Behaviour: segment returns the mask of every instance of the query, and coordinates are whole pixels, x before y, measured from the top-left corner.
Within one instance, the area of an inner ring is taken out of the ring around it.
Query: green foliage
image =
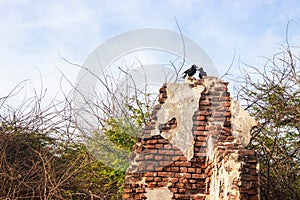
[[[75,158],[81,157],[80,162],[80,166],[76,166],[77,172],[69,182],[70,187],[65,191],[68,193],[68,197],[77,198],[73,195],[79,192],[79,193],[86,194],[86,199],[92,197],[99,199],[121,199],[121,189],[123,184],[123,180],[124,176],[122,171],[118,171],[114,169],[109,167],[100,161],[91,156],[84,145],[77,145],[76,148],[72,148],[68,150],[68,153],[63,155],[62,160],[65,161],[69,161],[69,165],[79,165]],[[76,161],[76,163],[73,162]]]
[[[92,151],[94,156],[102,161],[98,163],[101,163],[102,167],[99,172],[101,176],[107,179],[106,185],[117,186],[118,190],[117,195],[113,198],[120,198],[122,192],[124,179],[125,177],[125,172],[129,164],[129,157],[131,150],[134,145],[136,141],[136,137],[141,129],[147,122],[150,115],[150,106],[146,103],[132,97],[128,101],[123,111],[124,115],[121,117],[110,117],[106,119],[103,127],[101,132],[94,132],[93,136],[88,145],[88,149]]]
[[[146,100],[143,101],[138,99],[134,97],[130,97],[132,98],[129,98],[129,103],[126,104],[128,114],[130,117],[130,121],[134,123],[135,126],[140,128],[141,127],[147,124],[147,122],[149,119],[150,115],[150,111],[151,107],[150,106],[150,102]],[[144,94],[144,98],[147,99],[149,98],[150,94]]]
[[[16,199],[20,198],[39,199],[92,199],[116,199],[120,198],[120,192],[117,192],[123,183],[117,180],[124,174],[108,167],[91,156],[83,144],[53,138],[43,131],[32,130],[28,127],[17,127],[8,123],[2,122],[0,126],[0,183],[0,199]]]
[[[130,151],[134,144],[135,144],[136,138],[136,134],[138,133],[139,129],[138,127],[133,126],[127,122],[123,119],[119,119],[111,118],[107,120],[105,125],[106,125],[103,129],[104,132],[110,141],[117,145],[120,148]]]
[[[102,199],[106,200],[111,199],[121,199],[125,172],[129,164],[128,160],[129,154],[135,142],[137,134],[143,124],[147,122],[146,118],[149,116],[146,104],[132,98],[128,103],[122,117],[108,117],[100,133],[95,132],[93,138],[88,142],[83,142],[86,140],[75,141],[74,132],[78,131],[76,122],[71,118],[72,114],[72,108],[67,107],[70,105],[67,100],[65,105],[58,104],[49,106],[42,110],[41,101],[38,97],[23,102],[21,107],[14,110],[12,106],[5,104],[6,98],[0,98],[0,194],[0,199]],[[94,154],[93,150],[98,153]]]

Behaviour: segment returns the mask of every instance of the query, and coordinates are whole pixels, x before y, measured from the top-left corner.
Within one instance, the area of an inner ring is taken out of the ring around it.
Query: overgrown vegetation
[[[134,87],[134,97],[116,95],[107,85],[117,88],[115,81],[103,80],[104,85],[107,90],[103,99],[98,99],[97,107],[106,117],[96,116],[101,128],[88,134],[80,134],[82,129],[74,118],[74,109],[68,97],[59,102],[53,101],[47,106],[42,106],[45,94],[36,95],[32,98],[26,98],[18,108],[6,102],[14,95],[0,98],[0,199],[121,199],[122,189],[125,171],[128,165],[128,156],[135,141],[136,135],[147,122],[153,100],[149,100],[150,96],[147,90],[138,90]],[[259,158],[261,199],[300,199],[300,87],[299,48],[290,46],[287,41],[287,45],[270,59],[263,69],[249,66],[240,80],[237,98],[239,102],[245,104],[245,108],[258,120],[259,124],[252,132],[252,140],[249,148],[255,149]],[[92,115],[98,115],[95,111]],[[132,82],[132,77],[128,75]],[[87,138],[77,138],[83,136]]]
[[[287,46],[282,47],[281,51],[273,56],[267,63],[263,69],[249,66],[245,72],[239,89],[238,100],[245,103],[246,109],[259,121],[259,126],[253,130],[251,148],[255,149],[259,158],[260,170],[260,185],[261,199],[289,199],[291,200],[300,199],[300,71],[298,54],[300,49],[297,47],[291,47],[287,41]]]
[[[137,111],[133,101],[128,109],[126,118],[109,118],[105,120],[105,123],[100,132],[95,131],[95,138],[90,138],[96,142],[92,143],[97,151],[104,151],[107,155],[107,150],[101,149],[101,144],[105,144],[104,148],[114,148],[125,150],[124,156],[125,164],[121,154],[112,154],[107,156],[113,161],[112,165],[107,165],[103,159],[98,159],[90,151],[90,149],[80,133],[81,130],[74,118],[73,109],[68,97],[60,102],[54,101],[47,106],[44,105],[44,94],[38,95],[35,93],[34,97],[25,99],[19,106],[14,107],[8,102],[14,95],[0,98],[0,199],[106,199],[121,199],[122,190],[125,171],[128,165],[128,155],[135,141],[135,137],[145,118],[140,119],[141,113]],[[113,147],[108,147],[108,141],[116,145]],[[121,168],[113,167],[115,165],[121,165]],[[146,111],[142,116],[149,116]],[[139,106],[145,106],[140,101]],[[131,101],[135,99],[131,97]]]

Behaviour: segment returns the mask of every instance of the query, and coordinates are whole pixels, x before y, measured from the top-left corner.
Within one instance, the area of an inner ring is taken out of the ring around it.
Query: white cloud
[[[284,40],[285,28],[288,17],[300,24],[300,6],[297,0],[281,1],[277,0],[261,1],[236,1],[232,0],[220,1],[181,1],[177,0],[161,1],[145,1],[131,0],[124,2],[114,0],[88,1],[74,0],[60,1],[56,0],[47,1],[22,0],[24,1],[0,1],[0,44],[0,96],[4,95],[18,82],[26,78],[38,79],[34,67],[39,68],[45,81],[45,86],[54,91],[58,90],[56,82],[59,76],[54,66],[56,62],[66,74],[73,78],[76,74],[76,70],[59,59],[58,50],[66,59],[79,64],[83,63],[88,54],[104,41],[115,35],[129,30],[146,27],[156,27],[177,30],[174,16],[178,19],[180,27],[185,35],[190,37],[204,48],[223,73],[231,62],[234,49],[246,62],[257,63],[258,56],[264,55],[269,56],[270,52],[277,48],[277,44]],[[297,42],[300,30],[297,25],[292,25],[290,34],[293,41]]]

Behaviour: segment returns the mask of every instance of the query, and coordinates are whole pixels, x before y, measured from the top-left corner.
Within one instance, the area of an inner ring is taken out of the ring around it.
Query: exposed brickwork
[[[205,79],[194,81],[190,86],[191,88],[200,85],[205,85],[205,89],[201,94],[199,101],[199,108],[194,112],[192,130],[186,130],[192,132],[194,137],[194,156],[189,162],[181,150],[160,135],[156,135],[150,134],[154,129],[157,118],[157,113],[168,98],[167,89],[167,84],[160,89],[159,104],[154,107],[150,123],[139,136],[130,157],[131,164],[127,171],[124,184],[123,197],[124,200],[135,199],[155,199],[148,194],[147,191],[155,190],[165,192],[167,189],[171,194],[171,199],[193,200],[208,199],[259,199],[258,190],[257,160],[253,150],[245,150],[241,144],[232,134],[231,113],[230,109],[231,103],[230,93],[226,91],[228,83],[213,77],[205,77]],[[172,118],[164,124],[159,124],[159,131],[167,133],[177,128],[177,118]]]

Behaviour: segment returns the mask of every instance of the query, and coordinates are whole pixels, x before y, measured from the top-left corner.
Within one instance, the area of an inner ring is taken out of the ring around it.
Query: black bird
[[[207,73],[204,71],[203,70],[202,66],[198,71],[199,71],[199,78],[201,79],[204,77],[202,76],[207,76]]]
[[[184,78],[188,75],[190,77],[192,77],[196,72],[198,67],[196,65],[192,65],[191,67],[184,72],[182,73],[184,74],[183,78]]]

